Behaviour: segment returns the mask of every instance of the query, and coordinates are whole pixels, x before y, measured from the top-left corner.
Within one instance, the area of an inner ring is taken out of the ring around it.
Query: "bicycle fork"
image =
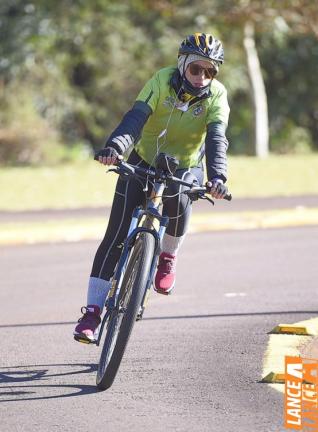
[[[158,211],[157,214],[152,214],[152,217],[158,218],[160,225],[159,230],[151,230],[152,234],[155,236],[156,242],[155,250],[153,256],[152,260],[151,267],[148,278],[145,291],[142,299],[140,308],[139,312],[137,316],[137,320],[141,320],[147,303],[151,287],[154,279],[154,275],[156,270],[157,264],[157,259],[160,254],[162,247],[162,240],[166,230],[169,220],[169,218],[161,215]]]

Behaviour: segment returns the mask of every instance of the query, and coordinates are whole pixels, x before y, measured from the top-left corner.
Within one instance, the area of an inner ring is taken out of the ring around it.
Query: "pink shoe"
[[[80,309],[83,315],[79,320],[74,332],[74,339],[78,341],[89,343],[94,342],[96,339],[95,334],[98,327],[101,321],[100,314],[100,310],[99,306],[95,305],[89,305]]]
[[[175,274],[176,260],[176,256],[164,252],[160,254],[159,259],[155,281],[155,290],[159,293],[167,295],[171,292],[175,284],[175,280],[176,272]]]

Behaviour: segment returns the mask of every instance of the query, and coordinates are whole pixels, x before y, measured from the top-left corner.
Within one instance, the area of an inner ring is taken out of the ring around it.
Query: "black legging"
[[[143,183],[135,179],[130,179],[126,181],[119,178],[117,183],[110,216],[108,226],[104,237],[96,253],[92,269],[91,276],[108,280],[113,276],[114,270],[121,252],[121,246],[127,235],[131,220],[132,213],[135,207],[144,203],[146,199],[146,194],[143,190]],[[170,218],[166,232],[170,235],[176,237],[181,237],[186,231],[191,211],[191,202],[185,194],[177,195],[180,191],[184,190],[184,186],[178,185],[170,182],[168,187],[165,191],[165,195],[172,196],[163,199],[163,214]],[[195,181],[201,185],[203,181],[203,170],[202,165],[187,169],[180,169],[176,171],[175,176],[188,182]],[[129,163],[146,168],[150,166],[133,150],[128,159]],[[148,184],[149,188],[149,194],[151,190],[151,184]]]

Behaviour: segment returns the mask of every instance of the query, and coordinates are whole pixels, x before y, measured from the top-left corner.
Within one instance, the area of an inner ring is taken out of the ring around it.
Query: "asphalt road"
[[[318,207],[318,195],[304,195],[300,196],[272,197],[250,198],[235,198],[230,202],[219,199],[213,208],[208,202],[200,200],[194,203],[193,210],[196,213],[213,211],[213,213],[218,212],[256,211],[275,209],[290,209],[302,207],[311,208]],[[0,211],[0,223],[7,222],[21,222],[34,221],[59,220],[69,218],[100,217],[109,216],[110,211],[110,207],[101,207],[97,208],[86,208],[64,209],[49,209],[25,211]]]
[[[283,396],[261,382],[263,358],[268,339],[267,332],[280,323],[300,321],[317,315],[317,276],[318,227],[290,229],[207,233],[188,236],[179,258],[177,286],[173,295],[165,297],[152,292],[144,320],[136,324],[130,343],[113,387],[106,392],[96,392],[95,373],[100,349],[76,343],[71,337],[80,306],[85,303],[86,280],[97,244],[93,242],[6,247],[0,251],[0,334],[1,340],[0,363],[0,432],[74,431],[85,432],[104,430],[108,432],[145,431],[274,432],[283,430]]]

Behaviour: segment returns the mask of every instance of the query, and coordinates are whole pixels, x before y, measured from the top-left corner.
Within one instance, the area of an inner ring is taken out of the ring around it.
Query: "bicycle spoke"
[[[135,246],[132,251],[127,265],[126,270],[120,290],[118,302],[118,307],[114,309],[110,317],[105,339],[98,368],[97,379],[97,385],[99,389],[104,390],[111,386],[115,377],[125,350],[127,344],[143,298],[147,284],[155,249],[155,240],[151,233],[142,233],[136,241]]]

